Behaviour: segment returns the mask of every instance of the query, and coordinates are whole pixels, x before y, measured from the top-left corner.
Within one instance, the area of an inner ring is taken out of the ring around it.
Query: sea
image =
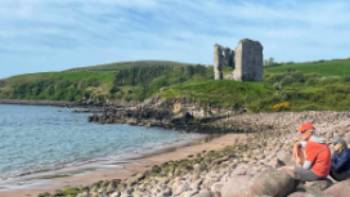
[[[199,134],[191,134],[183,132],[158,128],[151,128],[118,124],[105,124],[89,123],[88,120],[89,113],[74,113],[72,108],[68,108],[45,106],[13,105],[0,105],[0,189],[17,182],[27,177],[35,177],[35,175],[45,172],[53,172],[64,169],[87,166],[99,166],[131,160],[145,154],[159,151],[167,147],[188,142],[201,137]]]

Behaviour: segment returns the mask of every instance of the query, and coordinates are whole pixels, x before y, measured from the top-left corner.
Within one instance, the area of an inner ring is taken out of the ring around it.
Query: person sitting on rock
[[[332,159],[332,163],[331,167],[330,176],[334,179],[338,181],[341,181],[350,178],[350,150],[347,145],[347,144],[344,139],[339,138],[335,138],[333,142],[333,143],[335,147],[335,151],[333,154]]]
[[[313,181],[325,179],[328,175],[330,171],[331,165],[331,154],[330,150],[328,146],[323,139],[315,135],[315,128],[311,122],[306,122],[301,124],[298,131],[302,139],[302,141],[296,143],[293,148],[293,155],[297,165],[293,170],[293,177],[298,180],[305,181]]]

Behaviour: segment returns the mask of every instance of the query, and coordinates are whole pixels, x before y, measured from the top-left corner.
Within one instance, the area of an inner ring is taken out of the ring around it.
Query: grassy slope
[[[168,98],[186,97],[200,103],[232,108],[242,107],[252,111],[270,111],[289,110],[293,111],[312,110],[350,110],[350,59],[344,60],[321,61],[310,63],[286,64],[265,68],[265,80],[261,82],[237,82],[229,80],[217,81],[212,80],[212,68],[175,62],[153,61],[124,62],[80,68],[59,72],[24,75],[16,76],[0,82],[0,98],[35,99],[82,101],[89,99],[98,102],[106,99],[114,100],[141,101],[155,94]]]
[[[350,74],[350,59],[341,59],[343,60],[322,61],[313,62],[307,63],[289,64],[285,65],[272,67],[268,69],[267,70],[268,73],[279,73],[285,71],[289,69],[294,69],[298,71],[300,71],[304,73],[315,73],[319,74],[323,76],[349,76]]]
[[[315,110],[335,110],[339,111],[346,110],[350,110],[350,60],[335,60],[331,61],[321,61],[310,63],[287,64],[271,67],[265,69],[265,80],[262,82],[249,82],[219,81],[189,82],[168,88],[162,91],[161,95],[168,98],[177,97],[187,97],[199,102],[212,104],[225,107],[231,107],[242,106],[250,111],[275,111],[288,110],[292,111]]]
[[[194,65],[192,64],[178,62],[168,61],[158,61],[155,60],[151,61],[133,61],[123,62],[111,63],[107,64],[90,66],[77,68],[71,69],[67,71],[114,71],[124,69],[128,69],[132,67],[138,67],[157,66],[179,66],[177,67],[185,66],[189,65],[187,66]]]
[[[43,100],[59,100],[81,102],[90,100],[96,103],[103,102],[107,100],[115,100],[140,101],[150,96],[161,88],[166,86],[190,80],[211,78],[207,68],[203,66],[186,64],[174,62],[158,61],[138,61],[136,62],[128,62],[116,63],[87,67],[74,69],[61,72],[55,72],[31,74],[21,75],[9,78],[0,82],[0,98]]]

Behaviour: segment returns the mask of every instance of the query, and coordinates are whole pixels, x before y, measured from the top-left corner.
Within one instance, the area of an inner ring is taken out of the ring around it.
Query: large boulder
[[[278,167],[286,165],[292,165],[295,163],[292,161],[292,157],[293,157],[291,152],[283,151],[285,150],[280,150],[277,154],[276,156],[279,161],[283,163],[282,164],[276,167]]]
[[[245,175],[234,175],[230,177],[229,181],[224,184],[221,190],[221,196],[224,197],[241,197],[242,195],[242,191],[244,191],[248,189],[250,181],[251,181],[252,177]]]
[[[266,170],[261,173],[254,178],[250,183],[244,182],[245,186],[238,186],[237,182],[233,182],[229,185],[225,185],[222,192],[222,197],[248,196],[267,196],[280,197],[284,197],[294,191],[297,185],[297,181],[293,179],[293,178],[283,171],[274,169],[270,169]],[[226,191],[225,188],[229,188]],[[240,191],[241,192],[235,192]]]
[[[349,197],[350,195],[350,180],[347,180],[336,183],[324,191],[324,194],[334,197]]]
[[[304,186],[304,189],[308,192],[320,192],[325,190],[330,187],[333,183],[331,180],[327,179],[323,180],[309,182],[306,182]]]
[[[314,193],[298,192],[293,192],[295,193],[291,193],[291,194],[287,196],[290,197],[327,197],[326,195],[319,193]]]

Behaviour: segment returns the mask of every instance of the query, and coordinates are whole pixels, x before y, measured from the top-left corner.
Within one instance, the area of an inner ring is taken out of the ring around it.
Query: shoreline
[[[25,105],[42,106],[48,106],[65,107],[71,107],[80,106],[74,102],[63,101],[59,101],[41,100],[28,100],[10,99],[0,99],[0,104],[15,105]]]
[[[126,179],[137,173],[150,169],[153,165],[157,165],[172,160],[177,160],[187,158],[188,156],[203,152],[203,151],[216,150],[223,148],[228,145],[232,145],[238,138],[244,138],[244,134],[228,134],[220,136],[215,136],[215,137],[207,135],[187,143],[176,145],[172,147],[168,147],[154,152],[143,154],[139,157],[133,158],[128,161],[119,163],[116,165],[107,166],[76,173],[76,174],[65,176],[49,177],[38,179],[36,184],[12,189],[0,189],[0,196],[4,197],[19,196],[36,196],[41,193],[46,192],[53,192],[57,189],[63,188],[67,186],[86,186],[101,180]]]

